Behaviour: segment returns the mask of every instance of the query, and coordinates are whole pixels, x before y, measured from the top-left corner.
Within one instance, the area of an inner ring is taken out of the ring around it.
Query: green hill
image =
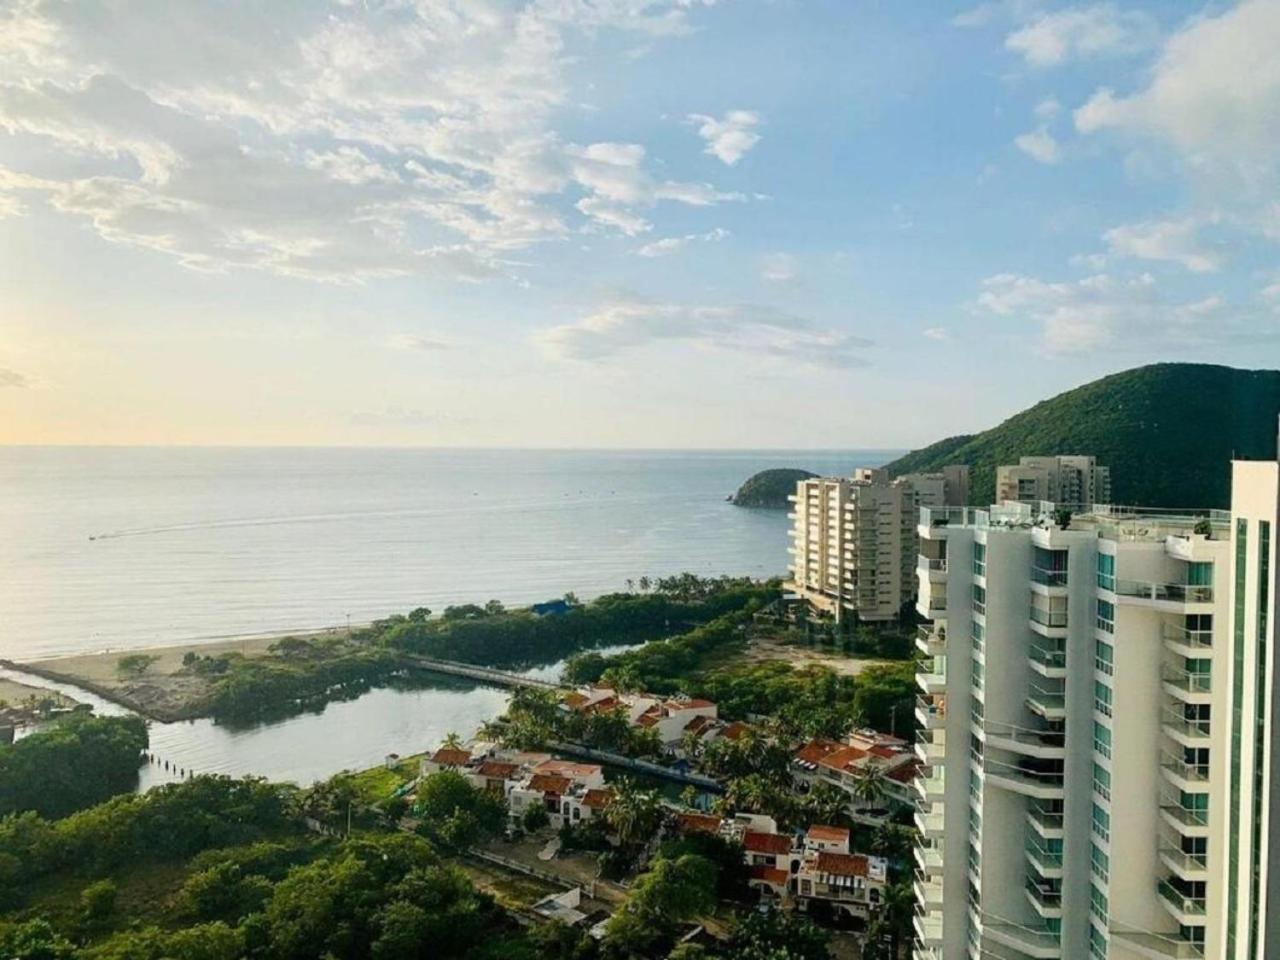
[[[792,468],[778,468],[761,471],[746,480],[734,495],[729,498],[732,503],[738,506],[756,508],[783,509],[789,506],[788,497],[796,492],[796,482],[816,476],[807,470]]]
[[[1276,456],[1277,415],[1280,410],[1280,370],[1245,371],[1216,365],[1161,363],[1114,374],[1046,400],[981,433],[949,438],[908,454],[886,465],[893,475],[937,469],[948,463],[968,463],[971,468],[971,501],[979,505],[992,502],[996,465],[1016,462],[1023,455],[1090,454],[1111,468],[1113,502],[1168,507],[1228,507],[1231,458],[1266,459]]]

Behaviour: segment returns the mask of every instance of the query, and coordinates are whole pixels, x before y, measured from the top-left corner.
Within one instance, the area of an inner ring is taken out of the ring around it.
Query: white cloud
[[[1176,220],[1150,221],[1122,225],[1107,231],[1103,236],[1112,254],[1148,260],[1178,263],[1190,271],[1198,273],[1212,272],[1220,269],[1221,261],[1218,255],[1203,248],[1198,242],[1196,221],[1190,218]]]
[[[1268,234],[1280,221],[1271,219],[1280,208],[1275,199],[1280,192],[1280,157],[1276,150],[1280,111],[1280,5],[1273,0],[1246,0],[1217,16],[1196,18],[1166,42],[1155,63],[1146,86],[1127,97],[1101,88],[1073,114],[1077,130],[1087,134],[1107,130],[1152,137],[1173,146],[1197,185],[1199,196],[1228,211],[1241,223]]]
[[[602,304],[580,320],[546,329],[534,338],[550,356],[565,360],[596,361],[655,344],[689,343],[703,349],[743,353],[783,362],[817,367],[844,368],[866,365],[862,354],[870,341],[836,330],[819,328],[809,320],[771,307],[747,304],[727,305],[691,305],[623,297]]]
[[[429,352],[449,349],[454,345],[448,341],[439,337],[416,334],[403,333],[394,335],[388,338],[387,345],[392,348],[400,350]]]
[[[1060,145],[1045,126],[1041,126],[1035,130],[1017,136],[1014,141],[1015,146],[1024,153],[1040,163],[1052,165],[1058,163],[1062,157],[1062,151]]]
[[[1088,6],[1067,8],[1039,14],[1006,37],[1005,46],[1023,57],[1028,64],[1038,67],[1052,67],[1073,60],[1104,55],[1119,55],[1136,53],[1150,46],[1156,37],[1156,26],[1149,16],[1138,11],[1123,11],[1110,2]]]
[[[1015,274],[1000,274],[985,279],[975,305],[978,312],[997,317],[1024,320],[1037,327],[1041,344],[1047,352],[1058,354],[1087,353],[1108,345],[1126,345],[1147,350],[1162,344],[1209,344],[1219,336],[1252,337],[1265,333],[1250,326],[1251,318],[1226,316],[1224,302],[1216,295],[1194,301],[1168,302],[1150,273],[1124,278],[1099,273],[1076,281],[1051,281]]]
[[[796,278],[799,270],[794,256],[786,253],[772,253],[762,257],[760,263],[760,275],[762,279],[772,282],[788,282]]]
[[[30,380],[24,375],[16,371],[4,368],[0,368],[0,388],[12,387],[15,388],[24,388],[30,386]]]
[[[514,6],[492,0],[417,0],[413,3],[271,4],[234,9],[216,0],[141,0],[122,16],[110,0],[22,0],[0,12],[0,130],[24,136],[23,183],[0,182],[0,212],[14,214],[23,192],[89,224],[109,241],[161,251],[201,270],[247,267],[312,278],[346,280],[427,271],[470,279],[506,272],[505,252],[567,235],[584,223],[635,232],[646,220],[633,209],[665,201],[704,206],[739,198],[707,184],[657,180],[644,169],[644,148],[634,144],[566,145],[554,128],[560,111],[572,101],[566,73],[570,44],[583,45],[596,31],[624,31],[654,38],[689,33],[696,0],[531,0]]]
[[[923,336],[934,341],[946,341],[950,339],[950,334],[946,327],[930,327],[922,331]]]
[[[658,239],[642,246],[636,251],[638,255],[649,258],[655,258],[670,255],[682,249],[691,243],[700,242],[717,242],[727,238],[731,235],[727,230],[717,227],[710,231],[699,234],[689,234]]]
[[[698,134],[707,143],[704,152],[717,158],[727,165],[733,166],[760,141],[760,136],[754,129],[761,123],[758,114],[747,110],[730,110],[721,119],[701,114],[690,114],[687,120],[698,125]]]
[[[1034,114],[1037,118],[1047,122],[1055,118],[1060,111],[1061,106],[1058,100],[1054,98],[1048,98],[1039,102],[1034,109]]]

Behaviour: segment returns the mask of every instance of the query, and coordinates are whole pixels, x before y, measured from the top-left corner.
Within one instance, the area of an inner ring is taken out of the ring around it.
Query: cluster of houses
[[[791,771],[794,785],[802,793],[806,793],[818,782],[829,783],[850,795],[850,813],[855,821],[871,824],[883,823],[893,806],[914,806],[913,783],[920,771],[921,759],[905,740],[868,729],[851,732],[843,741],[812,739],[794,753]],[[869,776],[876,782],[878,796],[867,796],[865,782]]]
[[[550,825],[557,829],[567,824],[576,825],[600,816],[613,797],[613,792],[606,786],[603,768],[598,764],[580,763],[558,759],[547,753],[517,751],[486,743],[474,743],[466,747],[442,747],[421,761],[421,772],[424,776],[443,770],[455,770],[474,787],[494,791],[504,797],[513,822],[521,819],[531,807],[540,806],[547,812]]]
[[[727,819],[711,814],[687,812],[677,818],[681,832],[708,832],[741,843],[750,873],[749,884],[763,899],[804,912],[865,923],[883,900],[888,877],[886,859],[852,852],[849,829],[815,824],[802,834],[781,833],[772,817],[741,813]]]
[[[726,722],[719,719],[717,705],[711,701],[683,696],[663,697],[654,694],[622,692],[606,687],[587,686],[567,694],[562,702],[563,709],[583,714],[621,710],[631,725],[654,730],[665,751],[672,756],[682,756],[691,737],[705,744],[718,737],[737,739],[746,731],[747,725],[740,722]]]

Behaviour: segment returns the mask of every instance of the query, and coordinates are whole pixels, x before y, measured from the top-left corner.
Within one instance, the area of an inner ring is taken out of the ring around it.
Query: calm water
[[[735,509],[723,499],[754,471],[774,466],[798,466],[829,474],[886,461],[893,452],[549,452],[412,450],[0,448],[0,656],[16,660],[298,629],[367,620],[422,604],[432,607],[496,597],[514,605],[574,592],[583,598],[624,587],[627,579],[676,573],[773,575],[787,567],[785,514]],[[466,734],[503,710],[504,691],[449,683],[433,689],[374,691],[315,713],[244,731],[204,722],[152,725],[153,752],[194,771],[260,775],[303,783],[433,746],[451,729]],[[77,691],[68,691],[110,713],[110,706]],[[154,770],[144,774],[144,786],[165,778]],[[548,664],[536,672],[554,677],[561,664]]]

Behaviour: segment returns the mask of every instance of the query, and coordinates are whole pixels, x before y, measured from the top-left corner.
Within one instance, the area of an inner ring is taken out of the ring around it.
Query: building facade
[[[1077,507],[1084,505],[1111,503],[1111,484],[1109,467],[1098,465],[1093,456],[1028,456],[1021,458],[1018,465],[997,466],[996,489],[996,502],[1001,503],[1008,501],[1028,502],[1049,501],[1062,506]]]
[[[918,781],[916,960],[956,960],[973,957],[1115,960],[1192,957],[1251,960],[1280,956],[1280,884],[1270,882],[1268,866],[1280,840],[1272,838],[1275,699],[1271,657],[1275,590],[1274,531],[1280,505],[1280,477],[1276,463],[1236,463],[1232,509],[1192,516],[1100,506],[1074,517],[1066,530],[1053,523],[1053,504],[1007,504],[987,510],[934,508],[921,511],[918,610],[932,620],[917,640],[924,654],[917,711],[926,773]]]
[[[815,478],[798,482],[792,501],[792,575],[787,587],[813,608],[841,622],[851,613],[860,620],[875,622],[896,619],[915,593],[916,513],[920,506],[962,505],[968,497],[968,468],[957,464],[939,473],[906,475],[892,481],[883,469],[859,468],[851,478]]]

